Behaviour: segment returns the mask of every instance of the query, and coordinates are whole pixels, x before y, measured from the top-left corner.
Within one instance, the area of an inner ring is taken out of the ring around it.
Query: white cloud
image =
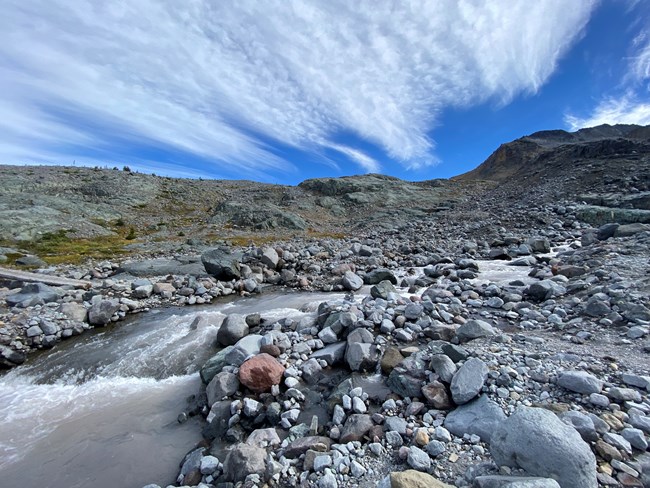
[[[572,131],[587,127],[592,127],[604,124],[631,124],[646,125],[650,124],[650,103],[637,101],[632,95],[629,94],[618,99],[614,98],[605,100],[600,103],[588,117],[582,118],[571,115],[565,116],[565,122]]]
[[[166,145],[204,158],[221,161],[248,174],[296,170],[277,156],[261,138],[313,152],[337,145],[366,172],[380,170],[378,162],[341,140],[340,133],[350,133],[382,148],[388,156],[413,169],[435,163],[434,143],[428,136],[440,113],[448,107],[462,107],[492,99],[505,104],[521,93],[535,93],[552,74],[559,59],[582,33],[595,1],[572,2],[570,9],[564,0],[494,2],[459,0],[385,2],[332,0],[302,2],[298,1],[118,0],[103,2],[96,0],[5,0],[0,28],[0,101],[13,106],[0,129],[0,159],[6,160],[14,155],[5,148],[23,145],[31,152],[52,152],[64,159],[89,147],[120,154],[111,136]],[[102,127],[101,131],[88,127],[88,120]]]
[[[363,170],[369,173],[379,173],[381,170],[381,165],[376,160],[359,150],[346,146],[338,144],[330,144],[329,147],[343,154],[358,163]]]

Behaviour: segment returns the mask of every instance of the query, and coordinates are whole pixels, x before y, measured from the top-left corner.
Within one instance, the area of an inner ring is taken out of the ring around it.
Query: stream
[[[31,355],[27,362],[0,377],[0,485],[8,487],[35,488],[80,488],[90,486],[97,488],[139,488],[151,482],[164,486],[174,483],[182,457],[201,440],[201,423],[197,417],[179,425],[177,417],[187,407],[187,398],[199,392],[201,381],[197,370],[217,351],[214,345],[219,325],[227,313],[245,314],[258,313],[270,323],[285,317],[297,319],[316,311],[319,303],[343,301],[344,293],[271,293],[260,296],[227,300],[218,304],[193,307],[157,309],[147,313],[130,316],[122,323],[92,330],[77,338],[58,344],[55,349]],[[480,261],[481,273],[477,281],[503,283],[516,279],[528,282],[529,267],[512,267],[501,261]],[[356,294],[357,300],[368,294],[370,287],[364,287]]]
[[[139,488],[151,482],[166,486],[175,481],[181,459],[201,439],[199,419],[194,418],[183,424],[177,423],[177,415],[186,408],[188,398],[200,389],[199,367],[216,352],[214,344],[219,325],[227,313],[249,314],[257,312],[270,322],[286,317],[298,317],[314,312],[321,301],[342,299],[344,295],[304,293],[284,294],[271,293],[263,296],[232,300],[226,303],[201,307],[160,309],[130,317],[125,321],[109,327],[90,331],[80,337],[57,345],[55,349],[32,355],[27,362],[0,377],[0,485],[8,487],[37,488],[78,488],[90,486],[97,488]]]

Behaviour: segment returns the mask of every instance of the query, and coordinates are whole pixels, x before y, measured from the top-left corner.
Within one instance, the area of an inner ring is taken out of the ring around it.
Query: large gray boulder
[[[243,443],[238,443],[233,449],[228,452],[223,465],[223,471],[225,480],[235,482],[244,481],[247,476],[251,474],[259,474],[264,480],[266,468],[266,450],[261,448]]]
[[[455,403],[459,405],[465,404],[477,396],[481,390],[488,374],[488,367],[483,361],[477,358],[469,358],[463,365],[453,376],[450,386],[452,397]]]
[[[346,271],[341,281],[342,286],[347,290],[355,291],[359,289],[363,286],[363,280],[356,274],[351,271]]]
[[[557,385],[574,392],[584,394],[598,393],[602,390],[603,382],[594,376],[584,371],[564,371],[559,374],[557,381]]]
[[[384,280],[377,284],[373,286],[370,291],[373,298],[381,298],[387,301],[389,294],[394,293],[397,291],[393,285],[390,280]]]
[[[236,374],[228,372],[220,372],[211,380],[206,389],[206,393],[208,401],[208,405],[210,406],[226,397],[233,395],[239,388],[240,384]]]
[[[482,337],[487,337],[495,335],[495,331],[491,324],[481,320],[476,320],[472,319],[461,325],[457,330],[458,341],[463,342]]]
[[[373,371],[379,360],[379,355],[377,351],[377,347],[373,344],[357,342],[353,342],[348,344],[345,354],[345,359],[349,367],[353,371]]]
[[[499,465],[520,468],[532,475],[556,479],[562,488],[597,488],[596,467],[596,459],[588,444],[584,442],[576,430],[563,422],[552,412],[540,408],[520,407],[515,413],[497,427],[491,438],[490,450],[494,460]]]
[[[200,261],[198,257],[193,258],[165,259],[157,259],[128,262],[122,263],[116,273],[125,273],[137,277],[141,277],[173,275],[189,275],[198,276],[207,274],[204,266]]]
[[[535,477],[519,477],[495,475],[487,475],[485,476],[479,476],[474,479],[474,487],[479,488],[560,488],[560,485],[554,479]]]
[[[220,372],[223,367],[228,364],[226,359],[227,355],[235,346],[229,346],[224,348],[212,357],[201,367],[200,376],[203,382],[207,385],[213,379],[216,374]]]
[[[60,296],[54,289],[42,283],[30,283],[21,288],[18,293],[6,296],[6,302],[11,307],[16,306],[24,308],[31,306],[40,305],[47,303],[54,302],[58,300]]]
[[[478,435],[482,441],[489,443],[493,433],[498,425],[506,419],[504,412],[498,404],[487,397],[483,395],[478,398],[470,402],[460,406],[448,414],[445,420],[444,425],[447,430],[458,437],[462,437],[466,434],[474,435]]]
[[[271,269],[276,269],[279,261],[279,256],[275,249],[271,247],[266,247],[262,249],[261,263]]]
[[[104,299],[99,295],[95,295],[92,300],[90,309],[88,311],[88,322],[92,325],[102,326],[106,325],[111,321],[111,317],[119,310],[120,306],[119,300],[115,299]]]
[[[385,280],[390,281],[393,285],[397,285],[397,279],[392,271],[388,269],[384,268],[377,268],[365,274],[363,280],[365,284],[370,285],[375,285]]]
[[[523,291],[525,295],[537,301],[541,302],[559,296],[565,295],[567,291],[566,288],[553,280],[547,279],[532,284]]]
[[[204,252],[201,256],[201,260],[207,272],[219,280],[223,280],[228,281],[234,279],[238,279],[241,277],[240,270],[240,264],[243,254],[231,252],[228,248],[215,248]]]
[[[217,334],[217,341],[220,345],[227,346],[233,345],[235,344],[249,333],[249,327],[244,316],[237,314],[229,314],[223,321]]]

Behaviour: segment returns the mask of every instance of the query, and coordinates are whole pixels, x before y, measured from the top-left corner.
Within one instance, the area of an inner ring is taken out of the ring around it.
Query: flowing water
[[[343,294],[297,294],[274,294],[203,307],[162,309],[131,317],[122,323],[102,329],[96,329],[78,338],[59,344],[55,349],[32,356],[27,363],[0,377],[0,486],[28,488],[78,488],[91,486],[95,488],[139,488],[152,481],[164,486],[174,481],[180,459],[201,439],[198,419],[179,424],[176,416],[186,408],[188,397],[196,393],[200,388],[199,368],[215,351],[213,344],[220,324],[225,314],[259,312],[265,320],[273,321],[285,317],[299,318],[314,311],[321,301],[342,300]]]

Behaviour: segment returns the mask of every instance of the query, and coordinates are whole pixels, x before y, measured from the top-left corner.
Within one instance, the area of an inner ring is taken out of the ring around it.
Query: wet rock
[[[0,345],[0,367],[10,368],[11,367],[25,363],[26,358],[26,354],[23,352],[14,350],[4,345]]]
[[[383,281],[390,281],[393,285],[397,285],[397,279],[393,273],[393,272],[385,268],[377,268],[365,274],[363,280],[365,284],[370,285],[375,285]]]
[[[225,372],[220,372],[214,376],[206,388],[206,392],[208,400],[208,405],[210,406],[216,402],[222,400],[223,397],[227,397],[233,395],[239,388],[240,384],[236,374]]]
[[[215,375],[221,371],[223,367],[227,364],[226,358],[228,354],[233,348],[233,346],[228,346],[220,351],[207,361],[202,367],[200,371],[200,375],[203,383],[208,384],[213,379]]]
[[[243,443],[239,443],[232,448],[228,453],[223,464],[223,473],[225,480],[235,482],[244,481],[247,476],[251,474],[256,474],[263,478],[266,471],[266,450]]]
[[[478,398],[455,409],[447,415],[444,422],[444,426],[453,434],[461,438],[464,434],[477,435],[485,442],[489,443],[493,433],[498,425],[507,418],[504,413],[497,403],[489,399],[485,394]]]
[[[372,287],[370,291],[373,298],[380,298],[386,301],[391,293],[396,293],[397,291],[393,285],[390,280],[385,280]]]
[[[593,488],[597,487],[596,474],[596,460],[588,445],[582,439],[575,429],[565,424],[549,411],[538,408],[520,407],[512,416],[497,426],[491,438],[490,451],[497,464],[523,469],[532,475],[556,479],[561,486],[580,488]]]
[[[217,334],[217,342],[224,346],[229,346],[235,344],[249,333],[249,327],[244,317],[238,314],[229,314],[223,321]]]
[[[273,357],[264,353],[262,353],[246,361],[242,364],[239,370],[239,381],[250,390],[257,393],[267,392],[271,391],[272,386],[280,384],[285,368]]]
[[[487,377],[488,371],[487,365],[481,360],[477,358],[469,358],[463,365],[454,375],[450,387],[452,398],[456,404],[461,405],[468,402],[479,394]]]
[[[562,387],[574,392],[583,394],[600,393],[603,386],[603,382],[587,372],[581,371],[565,371],[560,373],[557,380],[557,384]]]

